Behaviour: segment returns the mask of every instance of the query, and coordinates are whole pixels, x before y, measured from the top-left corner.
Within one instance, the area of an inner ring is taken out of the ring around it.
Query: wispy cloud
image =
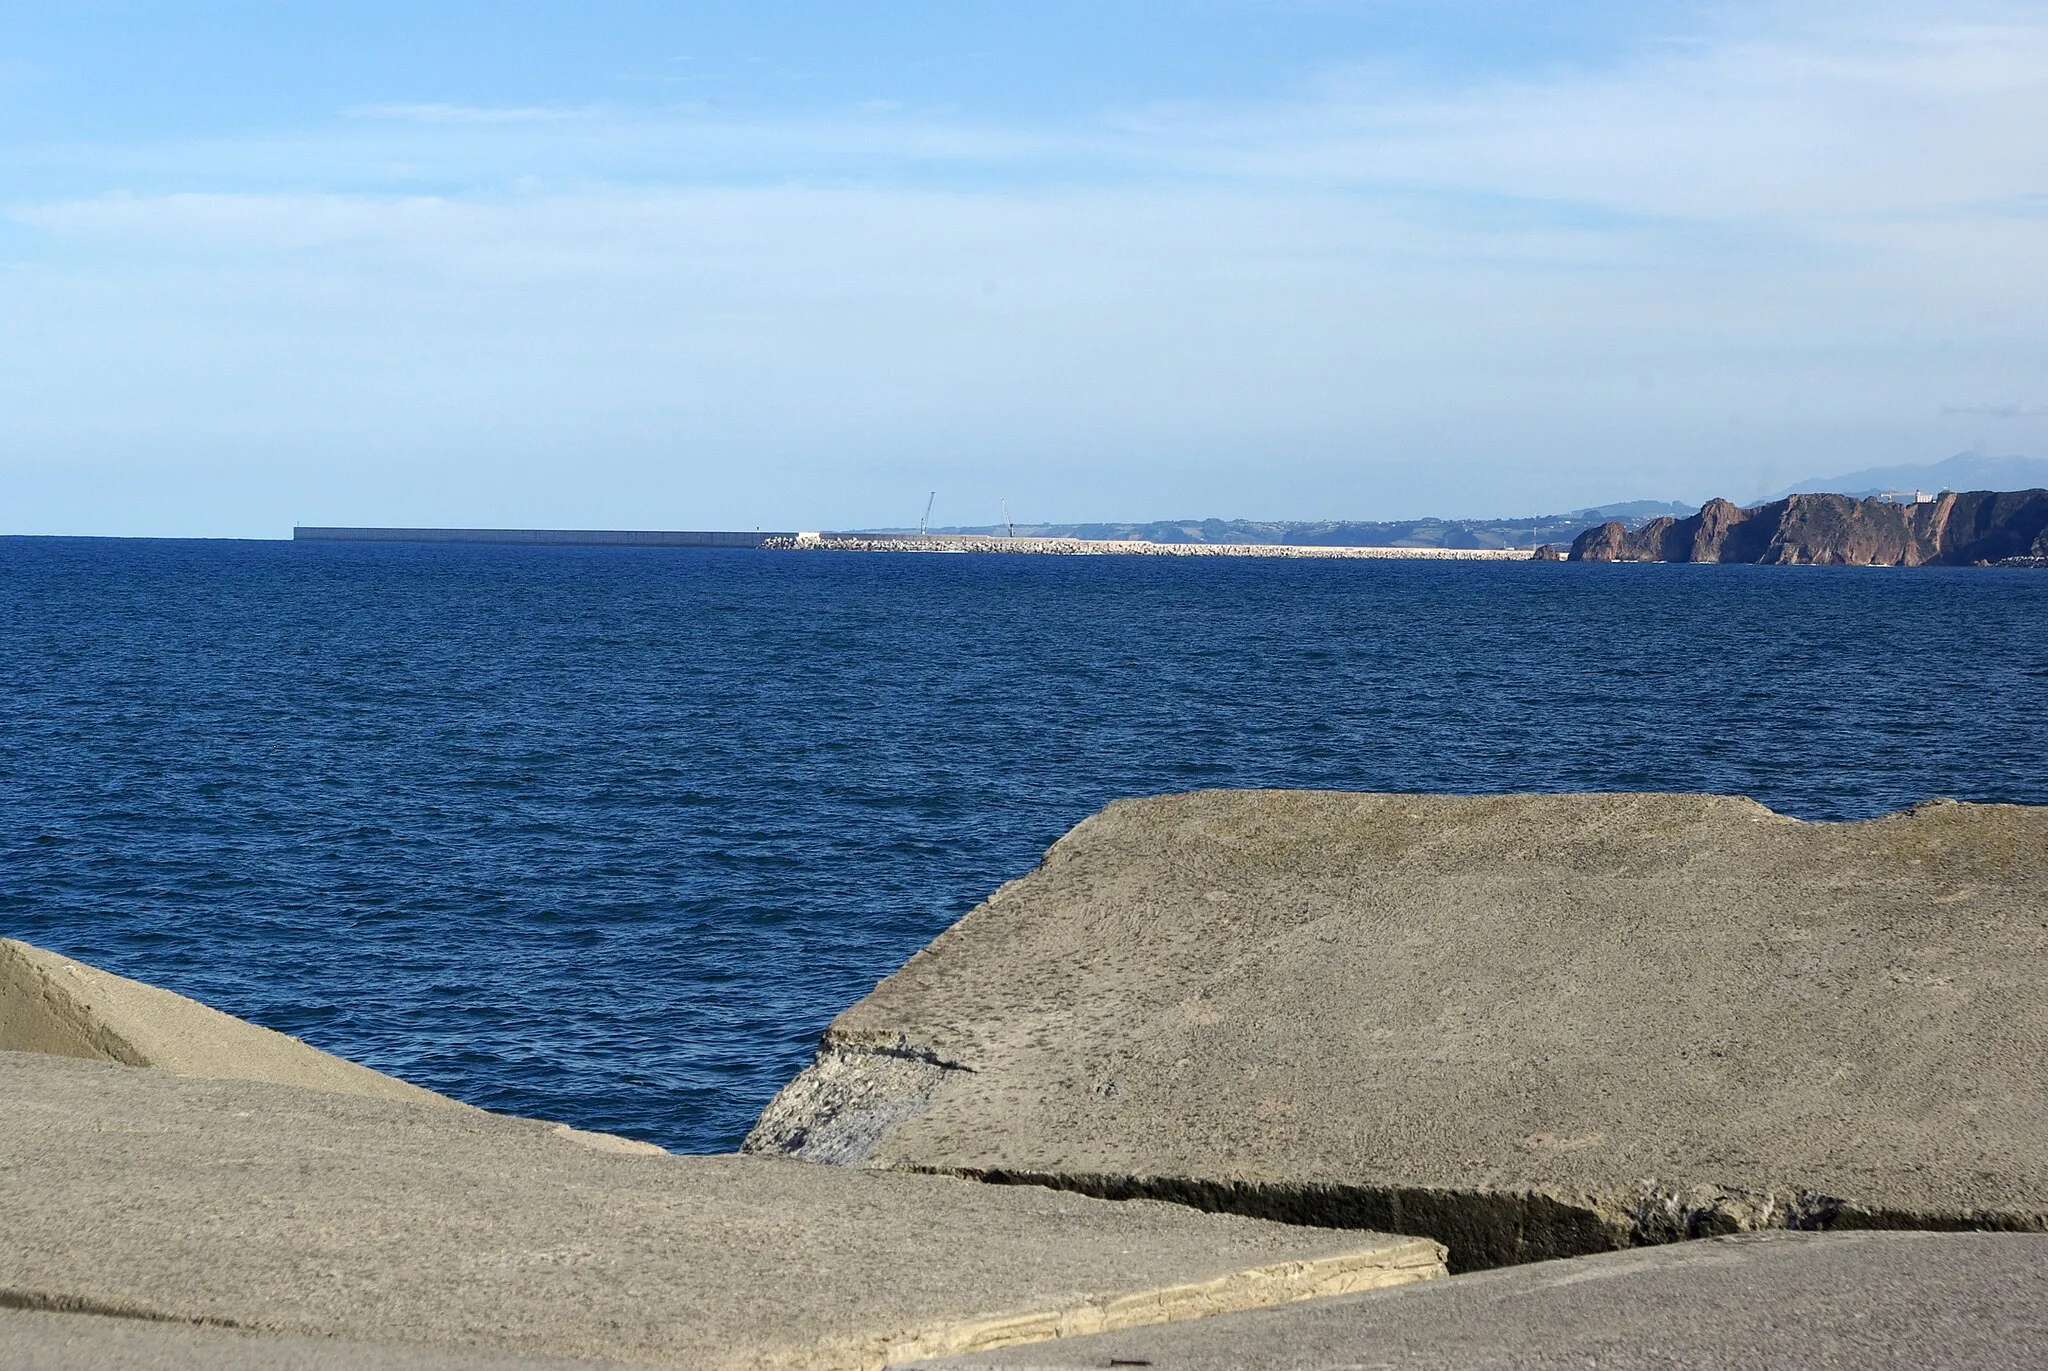
[[[1973,24],[1907,19],[1786,23],[1775,29],[1647,50],[1608,71],[1562,73],[1541,81],[1483,82],[1452,91],[1416,91],[1385,70],[1333,71],[1314,98],[1235,110],[1182,106],[1125,117],[1124,132],[1188,166],[1221,174],[1360,186],[1393,185],[1598,205],[1620,212],[1723,221],[1741,217],[1974,212],[2048,185],[2048,145],[2033,130],[2048,125],[2048,25],[2037,13],[2026,20]]]
[[[355,119],[388,120],[428,124],[519,124],[552,123],[599,118],[603,111],[592,107],[531,106],[527,107],[483,107],[436,103],[388,103],[357,106],[344,111],[347,117]]]
[[[1954,216],[2037,217],[2048,182],[2048,88],[2048,21],[2035,10],[1992,7],[1974,24],[1858,5],[1731,10],[1718,29],[1686,42],[1654,44],[1602,68],[1443,86],[1391,67],[1334,66],[1291,98],[1232,104],[1188,102],[1042,122],[998,121],[874,100],[800,114],[733,113],[701,105],[477,105],[397,102],[356,107],[333,129],[130,149],[117,172],[131,188],[153,183],[152,158],[167,178],[244,177],[243,189],[281,188],[312,174],[328,189],[456,192],[528,175],[640,186],[855,181],[860,184],[1014,192],[1079,185],[1180,183],[1461,198],[1504,223],[1540,204],[1580,213],[1716,225]]]
[[[13,390],[0,422],[10,444],[129,450],[182,432],[197,446],[437,453],[618,450],[667,488],[739,492],[772,467],[788,525],[876,518],[843,503],[849,466],[949,464],[955,489],[1002,480],[1048,515],[1156,513],[1130,491],[1177,480],[1172,507],[1248,514],[1490,512],[1770,489],[1809,470],[1927,460],[1994,418],[2016,446],[2048,441],[2048,409],[1953,398],[2027,394],[2048,367],[2048,243],[2039,232],[2048,154],[2048,18],[2006,8],[1975,24],[1807,7],[1646,49],[1600,68],[1435,86],[1390,69],[1336,68],[1284,100],[1156,107],[1040,124],[877,107],[772,118],[699,108],[375,106],[291,135],[132,149],[88,191],[13,197],[12,262],[0,281],[0,340]]]
[[[2017,404],[1982,405],[1964,405],[1944,404],[1939,411],[1945,416],[1961,416],[1985,418],[2012,419],[2048,417],[2048,406],[2029,406]]]

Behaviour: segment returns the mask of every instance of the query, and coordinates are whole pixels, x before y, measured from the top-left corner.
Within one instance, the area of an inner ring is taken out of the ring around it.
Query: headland
[[[1925,566],[1930,565],[2048,566],[2048,490],[1947,492],[1924,499],[1853,498],[1834,494],[1798,494],[1747,509],[1717,498],[1688,518],[1658,517],[1634,529],[1613,520],[1580,534],[1571,546],[1570,561],[1699,562],[1823,565]]]

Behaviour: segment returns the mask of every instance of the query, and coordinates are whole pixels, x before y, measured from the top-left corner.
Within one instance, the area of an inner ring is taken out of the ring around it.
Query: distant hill
[[[1568,546],[1582,532],[1613,520],[1635,532],[1657,517],[1686,518],[1698,508],[1684,502],[1637,500],[1553,514],[1510,519],[1431,518],[1397,521],[1260,521],[1237,519],[1186,519],[1143,522],[1017,523],[1012,531],[1019,536],[1184,543],[1217,543],[1322,546],[1393,546],[1461,548],[1532,548],[1548,542]],[[1808,479],[1745,503],[1752,508],[1784,499],[1791,494],[1830,493],[1861,499],[1889,492],[2017,491],[2048,487],[2048,459],[1963,453],[1935,463],[1871,468]],[[1001,535],[1003,525],[935,527],[934,534]],[[863,531],[903,533],[908,529]]]
[[[1942,491],[2015,491],[2048,487],[2048,459],[1963,453],[1932,464],[1870,468],[1839,475],[1807,479],[1749,502],[1752,507],[1800,493],[1834,493],[1860,498],[1892,491],[1938,493]]]
[[[1557,514],[1502,520],[1430,518],[1388,522],[1332,521],[1168,520],[1136,523],[1016,524],[1014,531],[1018,536],[1147,541],[1159,543],[1218,543],[1320,546],[1400,546],[1462,548],[1526,548],[1549,542],[1568,546],[1581,531],[1613,519],[1634,527],[1656,516],[1691,514],[1694,506],[1674,502],[1634,501]],[[934,529],[939,533],[991,535],[1005,532],[1000,525]]]

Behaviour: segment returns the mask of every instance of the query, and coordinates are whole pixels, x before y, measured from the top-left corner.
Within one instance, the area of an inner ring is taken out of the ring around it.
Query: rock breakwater
[[[1159,543],[1136,540],[1087,539],[1060,537],[1012,537],[966,534],[901,535],[846,533],[803,533],[767,538],[762,545],[772,550],[919,553],[991,553],[1066,556],[1126,556],[1473,560],[1532,560],[1531,549],[1451,548],[1424,546],[1362,546],[1250,543]]]

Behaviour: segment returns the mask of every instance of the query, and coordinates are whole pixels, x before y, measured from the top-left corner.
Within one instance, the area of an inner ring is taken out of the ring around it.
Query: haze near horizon
[[[2027,5],[1494,3],[895,4],[353,4],[97,1],[0,12],[0,533],[286,536],[292,524],[795,528],[911,525],[936,489],[935,524],[1121,520],[1498,518],[1644,499],[1750,498],[1822,474],[1931,464],[1958,452],[2048,456],[2048,16]]]

